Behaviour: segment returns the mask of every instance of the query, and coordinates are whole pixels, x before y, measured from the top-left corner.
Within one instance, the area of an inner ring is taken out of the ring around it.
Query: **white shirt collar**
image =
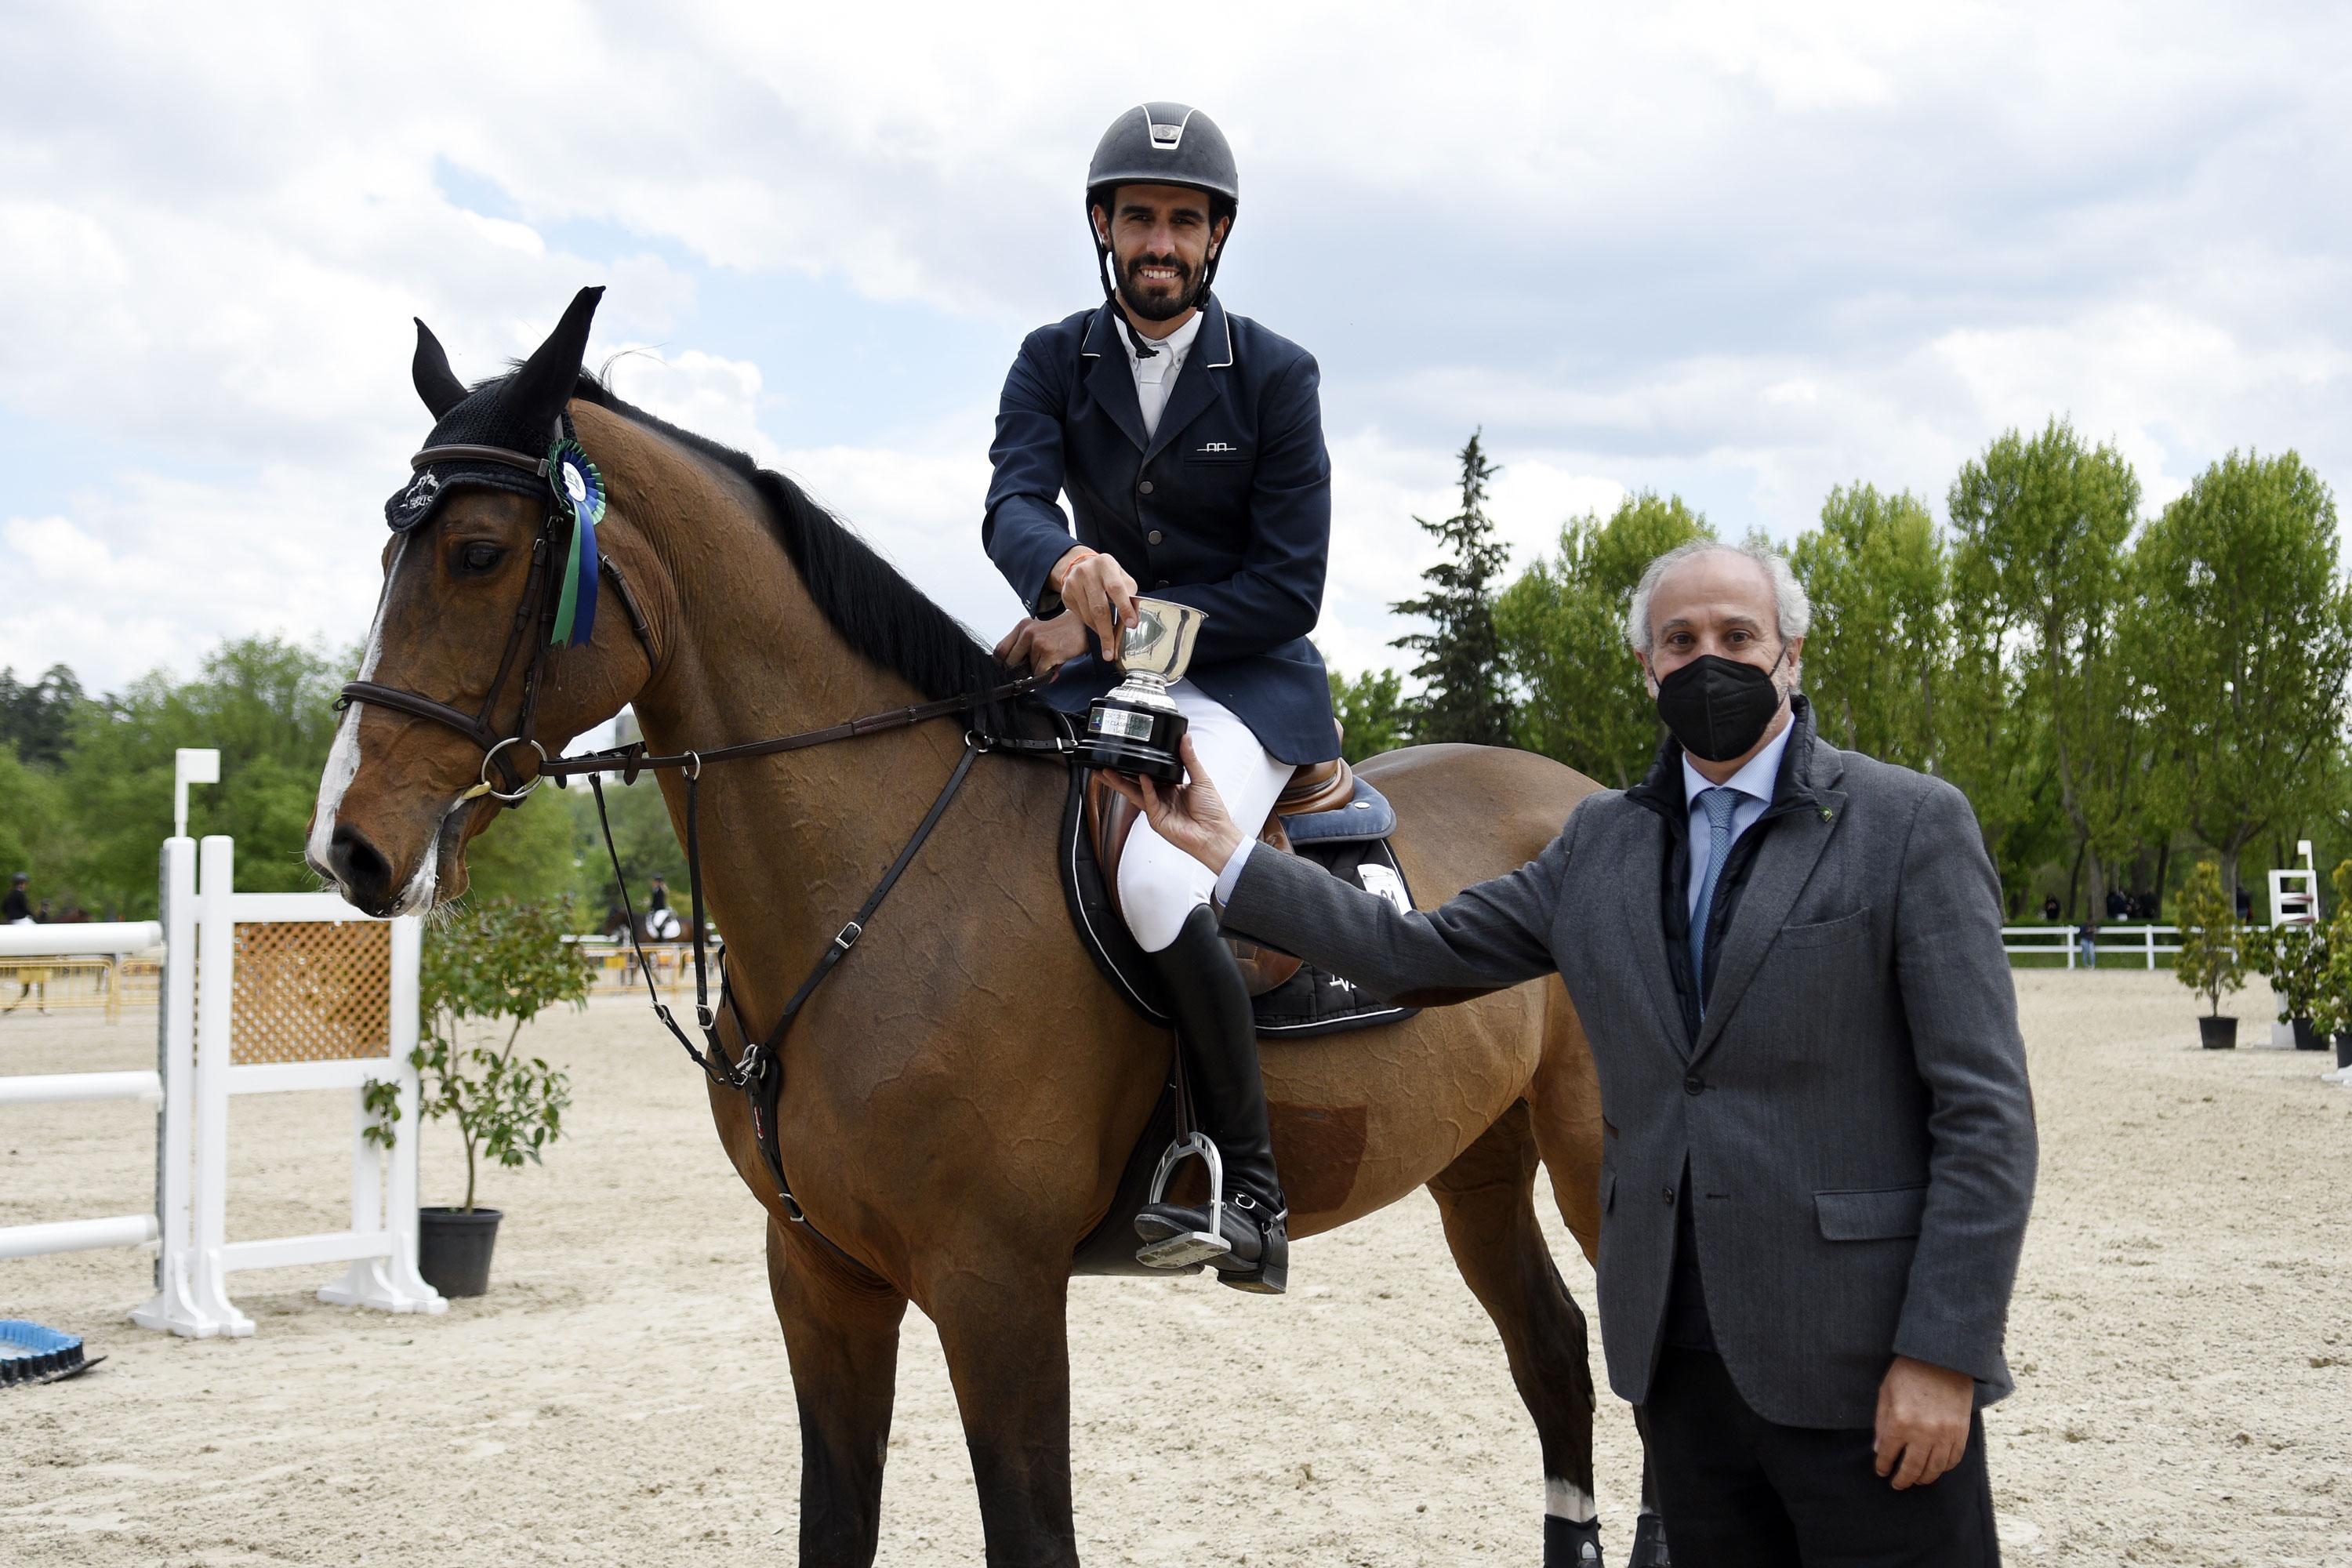
[[[1144,340],[1166,357],[1167,368],[1171,371],[1180,367],[1198,336],[1206,314],[1196,309],[1191,317],[1180,327],[1160,340]],[[1123,316],[1114,322],[1114,332],[1129,360],[1131,368],[1140,369],[1147,363],[1137,355],[1134,339]]]
[[[1781,759],[1796,726],[1793,712],[1780,732],[1727,782],[1725,785],[1769,805],[1773,798]],[[1717,786],[1698,772],[1685,752],[1680,758],[1684,777],[1686,805],[1696,810],[1698,793]]]

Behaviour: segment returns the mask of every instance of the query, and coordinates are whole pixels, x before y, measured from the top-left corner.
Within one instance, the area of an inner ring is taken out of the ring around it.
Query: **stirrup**
[[[1207,1229],[1183,1233],[1142,1246],[1136,1254],[1137,1261],[1151,1268],[1187,1268],[1231,1253],[1231,1244],[1221,1232],[1223,1204],[1222,1156],[1213,1142],[1198,1131],[1172,1142],[1159,1161],[1144,1206],[1161,1205],[1171,1176],[1181,1161],[1194,1156],[1204,1162],[1208,1177]]]

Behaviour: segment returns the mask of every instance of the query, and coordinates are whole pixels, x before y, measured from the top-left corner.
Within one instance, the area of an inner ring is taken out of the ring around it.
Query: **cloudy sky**
[[[1078,204],[1085,160],[1106,122],[1146,96],[1195,102],[1224,126],[1241,159],[1244,197],[1221,294],[1320,357],[1338,504],[1321,643],[1343,668],[1392,662],[1387,610],[1429,557],[1410,516],[1446,510],[1453,453],[1476,426],[1505,468],[1493,510],[1523,563],[1571,516],[1643,487],[1681,493],[1727,532],[1801,531],[1831,485],[1861,478],[1941,501],[1957,467],[2000,430],[2062,413],[2130,456],[2153,508],[2231,447],[2296,447],[2340,489],[2352,475],[2352,7],[2290,5],[1647,4],[1192,5],[1128,32],[1112,6],[706,5],[9,5],[0,11],[0,658],[24,674],[63,659],[102,688],[253,631],[356,641],[373,603],[383,502],[428,423],[407,382],[412,314],[432,323],[469,380],[533,346],[582,283],[609,284],[591,363],[614,353],[622,394],[794,473],[989,637],[1017,613],[977,541],[991,419],[1004,369],[1024,332],[1098,299]]]

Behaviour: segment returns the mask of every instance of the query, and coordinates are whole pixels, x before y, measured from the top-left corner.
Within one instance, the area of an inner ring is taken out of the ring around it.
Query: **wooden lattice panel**
[[[384,922],[237,922],[230,1059],[236,1065],[363,1059],[389,1054],[391,927]]]

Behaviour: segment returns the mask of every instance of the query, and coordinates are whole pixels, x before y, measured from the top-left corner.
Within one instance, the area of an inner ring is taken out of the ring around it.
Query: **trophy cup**
[[[1181,784],[1185,774],[1178,746],[1189,725],[1168,694],[1169,687],[1184,675],[1206,613],[1172,602],[1139,597],[1133,601],[1139,616],[1136,624],[1122,630],[1117,664],[1126,677],[1118,686],[1091,703],[1085,733],[1076,745],[1076,757],[1087,765],[1149,777],[1165,785]]]

